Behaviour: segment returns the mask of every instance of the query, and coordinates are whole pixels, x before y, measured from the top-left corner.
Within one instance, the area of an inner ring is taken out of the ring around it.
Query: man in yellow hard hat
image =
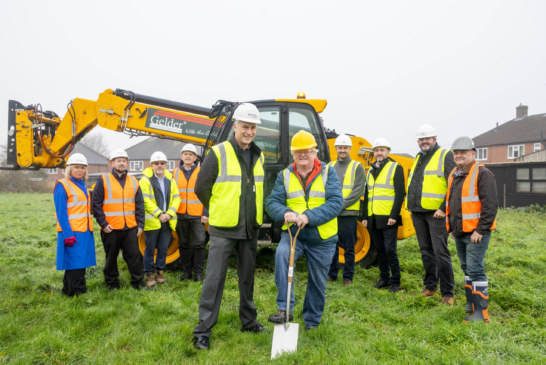
[[[305,254],[307,258],[308,280],[303,309],[303,319],[307,330],[316,328],[320,323],[324,308],[327,276],[329,268],[338,240],[338,232],[337,217],[343,208],[343,197],[339,180],[335,169],[317,159],[317,144],[313,135],[301,129],[292,137],[291,148],[294,162],[278,174],[276,182],[271,195],[267,198],[266,209],[270,217],[277,222],[284,222],[283,232],[275,254],[275,280],[278,290],[277,301],[278,311],[269,317],[269,321],[283,324],[286,320],[286,311],[289,310],[289,320],[293,319],[294,291],[291,292],[291,298],[287,298],[288,272],[290,248],[290,239],[286,230],[290,229],[294,236],[300,226],[301,231],[297,238],[294,263],[300,256]]]

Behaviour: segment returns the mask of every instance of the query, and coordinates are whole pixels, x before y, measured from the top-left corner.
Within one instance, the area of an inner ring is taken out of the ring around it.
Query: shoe
[[[441,302],[442,303],[448,306],[453,306],[454,302],[454,298],[452,297],[442,297]]]
[[[131,284],[132,288],[136,290],[140,290],[145,288],[146,287],[146,283],[145,285],[142,281],[140,281],[136,284]]]
[[[210,342],[209,337],[203,336],[197,336],[199,337],[194,337],[194,347],[198,349],[199,350],[204,350],[209,349],[210,345]]]
[[[255,324],[244,326],[242,326],[241,331],[244,332],[250,332],[257,333],[264,332],[266,329],[260,324],[256,321]]]
[[[423,297],[428,298],[426,297],[430,297],[434,295],[439,291],[435,290],[430,290],[426,288],[422,290],[422,293]]]
[[[334,278],[330,276],[327,277],[327,282],[333,282],[337,281],[337,278]]]
[[[109,291],[115,291],[120,289],[120,285],[118,284],[112,284],[110,285],[109,286]]]
[[[152,273],[146,273],[146,288],[149,289],[153,289],[156,285],[155,275]]]
[[[166,283],[167,280],[165,278],[163,274],[164,274],[164,270],[158,270],[158,271],[155,275],[155,279],[157,283],[158,284],[160,285]]]
[[[400,286],[398,285],[391,285],[391,288],[389,290],[390,293],[396,293],[400,290]]]
[[[276,313],[271,315],[268,319],[268,321],[278,324],[284,324],[286,321],[286,311],[280,310],[279,309]],[[290,313],[289,316],[289,321],[292,321],[293,319],[293,313]]]
[[[389,283],[388,281],[383,279],[379,279],[375,285],[373,286],[378,289],[389,287]]]
[[[190,280],[192,276],[191,277],[191,273],[183,273],[181,277],[178,279],[181,281]]]
[[[200,282],[204,281],[204,275],[200,273],[196,273],[194,276],[194,281],[197,282],[202,281]]]
[[[352,280],[348,279],[344,279],[343,281],[343,285],[346,286],[348,286],[352,284]]]

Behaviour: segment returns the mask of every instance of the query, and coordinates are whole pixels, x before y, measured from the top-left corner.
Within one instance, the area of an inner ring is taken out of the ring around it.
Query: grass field
[[[242,364],[269,363],[273,328],[266,318],[276,310],[272,248],[261,249],[255,284],[255,297],[259,320],[269,331],[258,335],[239,332],[237,272],[232,266],[228,273],[219,321],[214,328],[209,351],[196,351],[192,345],[192,331],[198,320],[198,305],[201,283],[178,281],[179,272],[167,272],[168,283],[154,291],[135,291],[129,285],[129,275],[121,256],[119,260],[122,283],[122,290],[109,292],[103,282],[102,270],[104,254],[100,240],[96,235],[97,266],[89,269],[87,275],[89,293],[70,299],[60,294],[63,272],[55,271],[55,243],[54,208],[51,194],[0,194],[0,229],[0,363],[42,363],[77,364],[88,363],[175,364],[179,363]],[[498,230],[494,233],[486,258],[486,270],[490,284],[490,324],[477,323],[463,324],[464,293],[463,280],[453,241],[450,242],[456,281],[455,307],[447,307],[439,303],[440,297],[425,299],[420,296],[423,270],[415,236],[399,242],[399,255],[402,272],[402,291],[397,295],[371,288],[379,276],[377,268],[366,269],[356,266],[354,285],[345,288],[340,282],[328,283],[326,306],[322,324],[315,331],[304,331],[301,310],[305,289],[306,272],[301,261],[296,272],[296,297],[295,322],[301,323],[297,353],[285,355],[271,362],[300,364],[443,363],[467,364],[482,363],[546,363],[546,282],[546,214],[509,210],[498,213]]]

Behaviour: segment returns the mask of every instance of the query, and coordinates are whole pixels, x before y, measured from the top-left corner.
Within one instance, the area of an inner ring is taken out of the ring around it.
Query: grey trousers
[[[229,259],[234,248],[236,250],[238,278],[240,296],[239,315],[242,325],[245,326],[253,325],[256,320],[257,313],[253,297],[255,262],[256,258],[257,242],[256,238],[247,240],[233,239],[215,236],[211,236],[205,277],[202,290],[199,306],[199,322],[194,331],[194,336],[198,337],[203,336],[210,337],[212,328],[216,323],[218,319],[228,266]]]

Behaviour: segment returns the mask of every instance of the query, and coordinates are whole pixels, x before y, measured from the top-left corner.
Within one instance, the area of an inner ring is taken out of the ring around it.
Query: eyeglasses
[[[164,162],[154,162],[151,164],[156,165],[165,165],[168,163]]]
[[[313,149],[309,150],[299,150],[293,151],[293,154],[297,155],[301,155],[306,154],[304,155],[309,155],[315,152],[315,150]]]

